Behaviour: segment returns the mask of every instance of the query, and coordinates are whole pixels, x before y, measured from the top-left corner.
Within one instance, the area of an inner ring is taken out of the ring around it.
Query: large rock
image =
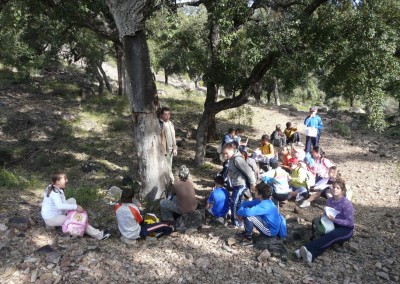
[[[366,111],[359,107],[350,107],[349,110],[350,113],[358,113],[365,114],[366,112]]]
[[[100,168],[101,167],[96,164],[91,162],[87,163],[85,163],[81,165],[81,171],[87,173],[89,173],[93,171],[97,172]]]
[[[30,227],[30,223],[31,223],[30,219],[25,217],[13,217],[11,218],[10,218],[7,224],[7,225],[9,228],[13,228],[24,231],[28,229]]]
[[[263,251],[268,250],[272,257],[280,258],[283,262],[287,262],[288,255],[288,251],[284,244],[283,245],[283,240],[280,240],[276,238],[269,238],[262,236],[260,236],[255,239],[255,242],[254,247],[258,249]]]
[[[194,210],[196,211],[190,213],[181,215],[176,221],[175,226],[176,226],[176,230],[180,232],[184,232],[189,229],[197,229],[202,227],[205,222],[205,217],[204,210]]]

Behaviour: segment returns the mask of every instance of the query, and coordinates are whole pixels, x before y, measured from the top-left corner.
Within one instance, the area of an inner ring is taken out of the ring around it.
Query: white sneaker
[[[300,250],[299,248],[298,250],[294,251],[295,254],[298,259],[302,258],[301,257]]]
[[[312,260],[312,254],[307,250],[305,246],[302,246],[300,249],[300,254],[303,259],[304,260],[308,263],[311,264]]]
[[[303,203],[298,207],[302,208],[305,208],[310,206],[312,204],[307,200],[303,201]]]
[[[129,245],[133,245],[137,243],[137,240],[133,239],[129,239],[124,237],[125,236],[121,236],[121,239],[120,237],[121,242],[126,244]]]
[[[299,194],[297,194],[295,201],[297,202],[303,200],[304,198],[305,197]]]

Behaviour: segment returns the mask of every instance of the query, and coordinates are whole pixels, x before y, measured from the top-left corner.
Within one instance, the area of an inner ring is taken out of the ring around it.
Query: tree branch
[[[212,109],[217,113],[223,110],[238,107],[242,105],[247,102],[249,97],[252,93],[257,84],[259,83],[266,73],[273,65],[281,55],[281,53],[277,51],[270,53],[256,64],[252,71],[250,75],[245,82],[242,90],[238,97],[221,100],[215,103]]]
[[[303,1],[298,0],[288,1],[279,1],[261,0],[255,0],[252,5],[251,8],[255,9],[260,8],[265,8],[267,7],[273,10],[277,10],[280,8],[281,8],[285,9],[295,5],[300,5],[304,6],[304,5]]]
[[[2,10],[6,5],[9,1],[10,0],[0,0],[0,13]]]
[[[326,2],[328,2],[328,0],[314,0],[312,3],[307,6],[303,12],[305,14],[310,16],[311,15],[312,15],[315,10],[320,6]]]

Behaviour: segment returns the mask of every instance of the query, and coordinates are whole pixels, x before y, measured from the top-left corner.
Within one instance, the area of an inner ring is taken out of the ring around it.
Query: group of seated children
[[[244,232],[240,235],[242,245],[250,245],[252,241],[252,232],[254,225],[261,235],[270,236],[276,236],[279,231],[278,204],[280,202],[293,199],[297,202],[303,200],[299,207],[304,208],[310,206],[311,202],[315,201],[321,196],[328,199],[327,205],[335,209],[339,212],[336,216],[328,215],[327,218],[333,222],[335,229],[301,248],[295,252],[296,256],[310,263],[327,248],[334,243],[349,240],[353,234],[354,224],[354,210],[351,202],[346,197],[346,190],[344,181],[340,179],[337,168],[325,155],[319,146],[313,147],[310,155],[297,145],[287,146],[282,147],[282,163],[273,155],[268,157],[268,171],[258,175],[249,171],[253,169],[245,161],[247,155],[242,155],[241,151],[232,143],[227,143],[222,149],[222,153],[226,159],[225,163],[226,173],[221,175],[227,179],[219,178],[215,185],[219,198],[214,198],[214,190],[209,197],[207,208],[225,208],[217,211],[217,217],[225,217],[228,210],[228,197],[230,202],[232,224],[240,228],[244,226]],[[241,202],[246,187],[252,189],[256,200]],[[229,199],[224,183],[228,188],[232,182],[241,189],[233,192]],[[262,135],[262,148],[267,148],[271,144],[267,136]],[[254,154],[255,160],[265,162],[262,158],[266,158],[266,154]],[[259,181],[254,182],[254,178]]]
[[[227,134],[233,139],[224,143],[222,149],[222,154],[225,160],[223,170],[214,180],[215,185],[207,201],[206,209],[216,218],[222,218],[224,224],[230,210],[231,226],[245,229],[239,236],[241,245],[247,246],[253,243],[252,234],[254,226],[265,237],[285,236],[286,223],[279,211],[279,204],[293,198],[296,202],[305,199],[300,207],[307,207],[321,196],[327,199],[327,206],[334,208],[338,212],[336,216],[330,214],[326,216],[334,225],[334,229],[295,251],[296,256],[310,263],[327,248],[334,243],[347,241],[352,237],[354,226],[354,211],[352,203],[346,197],[346,186],[339,176],[337,168],[332,162],[324,157],[324,153],[319,146],[314,147],[310,155],[297,146],[289,147],[285,145],[282,149],[282,163],[279,162],[267,135],[263,135],[261,140],[262,146],[253,155],[254,159],[249,157],[245,148],[238,149],[240,145],[244,146],[239,139],[234,142],[234,133],[241,133],[237,130]],[[133,189],[124,188],[119,203],[115,205],[114,210],[121,235],[121,241],[127,244],[132,244],[137,239],[151,234],[156,236],[169,234],[174,230],[171,226],[178,215],[192,212],[198,207],[193,184],[189,177],[189,169],[185,166],[181,166],[179,170],[179,181],[175,182],[171,193],[167,198],[160,201],[161,222],[156,222],[152,224],[144,224],[142,216],[138,206],[133,202],[134,194]],[[73,198],[66,200],[64,193],[65,187],[68,181],[64,173],[53,175],[52,182],[45,190],[42,208],[42,216],[47,226],[61,226],[67,217],[66,210],[84,211]],[[107,231],[101,231],[88,225],[85,232],[95,238],[101,240],[108,238],[111,234]],[[267,169],[264,173],[260,174],[256,161],[267,164]],[[249,196],[249,201],[241,202],[250,189],[254,199]],[[289,134],[294,140],[298,139]],[[232,192],[230,197],[228,190]]]

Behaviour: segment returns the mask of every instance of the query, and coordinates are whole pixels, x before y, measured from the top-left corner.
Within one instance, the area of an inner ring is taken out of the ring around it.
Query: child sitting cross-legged
[[[166,224],[162,223],[156,223],[147,225],[143,223],[143,218],[140,212],[138,207],[133,203],[134,193],[134,189],[130,188],[124,188],[122,193],[121,198],[119,203],[115,205],[114,210],[117,220],[119,229],[121,233],[121,241],[126,244],[134,244],[138,238],[147,236],[151,233],[156,233],[158,237],[162,235],[168,235],[174,230]]]
[[[277,236],[280,228],[280,223],[281,221],[279,211],[271,199],[272,191],[270,186],[264,183],[260,183],[256,185],[255,199],[253,200],[242,203],[237,213],[239,219],[243,219],[245,231],[238,235],[242,238],[240,244],[243,246],[251,246],[253,243],[252,234],[254,226],[255,226],[262,236],[273,237]]]
[[[217,176],[213,179],[215,183],[214,188],[209,197],[207,201],[207,204],[206,208],[212,215],[213,216],[217,218],[221,218],[221,217],[225,220],[227,214],[229,210],[229,194],[227,190],[224,186],[224,180],[222,176]]]
[[[333,166],[329,168],[328,178],[323,178],[318,181],[311,189],[316,192],[315,194],[311,195],[308,199],[304,200],[302,204],[298,207],[303,208],[310,206],[312,201],[318,200],[317,199],[322,196],[327,199],[332,197],[332,195],[330,192],[332,184],[333,184],[340,175],[338,171],[336,166]]]

